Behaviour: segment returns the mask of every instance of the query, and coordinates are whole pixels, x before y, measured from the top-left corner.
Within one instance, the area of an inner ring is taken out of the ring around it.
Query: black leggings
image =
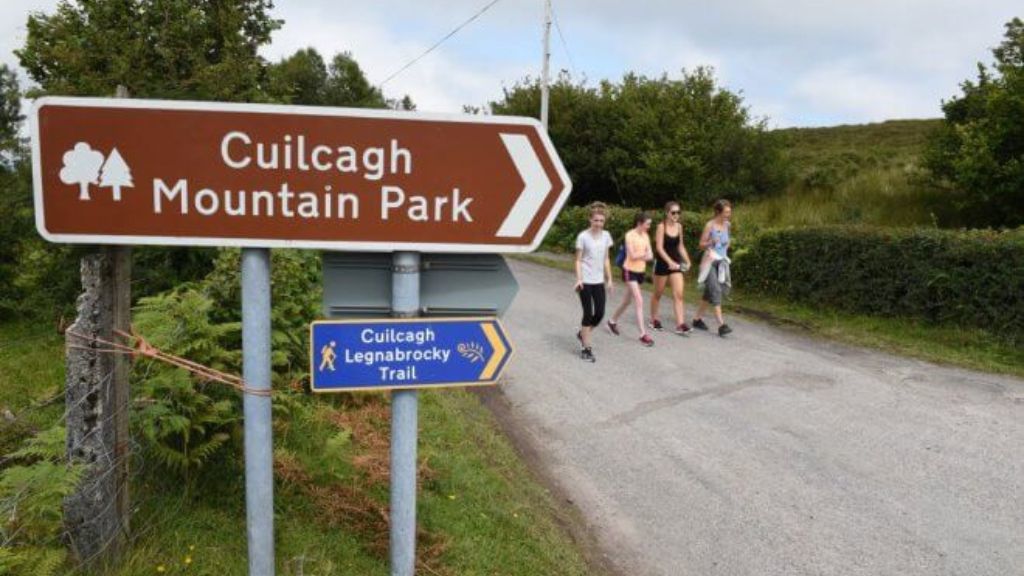
[[[595,327],[599,325],[604,316],[606,300],[605,284],[584,284],[579,294],[583,310],[583,316],[581,325],[585,327]]]

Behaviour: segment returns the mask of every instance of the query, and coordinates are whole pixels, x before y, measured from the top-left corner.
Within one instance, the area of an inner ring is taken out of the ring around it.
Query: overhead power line
[[[569,49],[561,28],[558,17],[557,12],[554,8],[554,4],[552,2],[552,13],[554,17],[554,22],[563,48],[565,52],[574,78],[577,76],[576,70],[571,53]]]
[[[388,82],[412,66],[421,59],[426,56],[466,26],[478,18],[501,0],[492,0],[469,18],[460,24],[422,53],[405,64],[394,72],[378,85],[382,87]]]

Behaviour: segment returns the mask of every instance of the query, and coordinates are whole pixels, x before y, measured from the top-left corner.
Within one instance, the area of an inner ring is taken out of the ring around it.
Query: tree
[[[350,106],[372,108],[385,108],[387,104],[381,91],[370,84],[358,63],[347,51],[335,55],[330,64],[329,73],[325,94],[325,104],[332,106]]]
[[[406,111],[414,111],[417,109],[416,105],[409,95],[407,94],[400,99],[388,99],[388,107],[395,110]]]
[[[63,166],[59,174],[60,180],[67,185],[76,184],[80,186],[79,200],[90,200],[89,186],[96,183],[99,176],[99,171],[105,160],[101,152],[91,149],[88,143],[78,142],[72,149],[63,154]]]
[[[765,122],[752,119],[740,96],[718,86],[710,68],[699,68],[692,72],[683,71],[681,79],[653,78],[628,73],[618,82],[602,81],[595,89],[574,81],[564,71],[550,88],[549,132],[574,182],[573,201],[579,204],[599,200],[644,207],[659,206],[669,199],[679,200],[688,208],[699,208],[722,196],[736,200],[774,192],[783,187],[787,176],[775,137],[767,132]],[[492,113],[538,116],[540,98],[538,82],[527,79],[505,91],[503,101],[490,103]]]
[[[198,0],[191,2],[176,0],[62,0],[53,14],[33,13],[28,17],[26,44],[16,52],[21,64],[43,92],[70,95],[111,95],[119,84],[127,87],[133,96],[224,101],[264,101],[261,85],[266,64],[258,54],[258,48],[270,42],[270,33],[280,26],[280,21],[270,18],[271,0]]]
[[[16,74],[6,65],[0,64],[0,170],[6,170],[10,169],[18,154],[21,147],[21,140],[19,136],[19,130],[23,118],[21,114],[20,101],[21,94]]]
[[[318,51],[313,48],[299,49],[295,54],[269,66],[268,71],[268,89],[271,99],[286,104],[325,105],[328,74],[326,64]]]
[[[28,163],[24,162],[23,146],[19,133],[22,121],[19,84],[15,72],[5,65],[0,65],[0,216],[0,295],[0,320],[16,312],[22,301],[20,291],[13,285],[18,272],[19,247],[23,238],[32,232],[32,199]]]
[[[993,52],[995,63],[991,68],[979,62],[977,81],[966,80],[961,85],[962,94],[942,103],[944,122],[930,140],[925,161],[939,185],[945,188],[963,224],[977,226],[1019,226],[1024,224],[1024,21],[1015,17],[1007,23],[1003,41]]]
[[[121,187],[133,187],[132,177],[128,166],[115,146],[111,152],[103,166],[101,172],[99,185],[102,187],[109,187],[113,188],[113,201],[120,201],[121,197]]]
[[[383,108],[388,107],[407,110],[415,109],[415,105],[408,96],[399,101],[386,100],[379,89],[371,85],[360,66],[348,52],[336,54],[328,67],[317,50],[307,47],[269,67],[268,74],[269,80],[268,91],[271,99],[282,103],[291,104],[348,107]]]

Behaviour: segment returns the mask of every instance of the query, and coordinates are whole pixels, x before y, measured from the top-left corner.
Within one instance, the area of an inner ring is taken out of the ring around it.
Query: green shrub
[[[145,440],[144,447],[158,465],[185,478],[186,482],[230,440],[232,431],[238,428],[241,421],[240,407],[234,391],[219,383],[205,383],[182,370],[159,362],[144,361],[135,364],[133,426]],[[238,373],[241,363],[241,353],[234,344],[239,336],[241,325],[237,322],[217,322],[212,316],[217,303],[191,285],[184,285],[178,289],[142,299],[134,312],[134,325],[154,346],[217,370]]]
[[[231,438],[231,432],[240,422],[239,405],[231,399],[216,399],[216,395],[207,393],[206,387],[219,385],[198,383],[183,370],[157,369],[154,375],[141,380],[137,394],[137,408],[133,414],[136,429],[141,432],[148,449],[158,464],[171,471],[182,474],[188,482],[192,471],[200,468],[214,456]]]
[[[589,209],[584,206],[567,206],[560,212],[541,245],[542,249],[557,252],[574,252],[576,238],[579,233],[589,227]],[[605,227],[610,233],[617,246],[621,243],[627,231],[633,227],[633,219],[639,209],[610,205]],[[696,262],[699,237],[705,223],[710,217],[695,212],[683,211],[683,221],[684,242],[692,258]],[[663,210],[647,210],[654,220],[651,228],[652,246],[654,241],[653,235],[655,227],[663,216]]]
[[[943,102],[944,122],[930,140],[925,160],[939,184],[950,187],[947,202],[955,207],[963,223],[973,226],[1007,227],[1024,225],[1024,125],[1020,122],[1024,111],[1024,20],[1014,18],[1007,22],[1003,42],[991,51],[996,61],[991,67],[978,63],[977,80],[967,80],[961,83],[962,95]]]
[[[308,321],[321,315],[322,289],[322,276],[320,268],[320,255],[317,251],[277,249],[271,252],[271,284],[272,364],[274,385],[278,388],[308,378]],[[241,322],[241,251],[237,249],[220,250],[212,271],[201,283],[201,290],[217,303],[210,316],[217,322]]]
[[[158,363],[140,362],[136,366],[134,425],[146,441],[145,448],[163,468],[189,479],[193,471],[198,471],[237,435],[241,421],[241,406],[235,391],[219,383],[207,384],[177,368]],[[184,284],[158,295],[142,298],[134,311],[134,324],[137,330],[158,348],[206,366],[233,374],[241,374],[241,334],[240,251],[236,249],[219,250],[213,264],[213,270],[200,281]],[[272,253],[272,376],[275,389],[282,392],[288,384],[305,379],[308,369],[307,321],[317,315],[320,306],[319,255],[310,251],[276,250]],[[275,409],[282,403],[275,398]]]
[[[0,472],[0,539],[0,574],[30,574],[44,576],[58,573],[64,565],[67,554],[57,535],[63,526],[63,502],[76,488],[87,468],[83,465],[66,463],[65,447],[66,429],[58,424],[27,440],[20,449],[5,456],[3,464],[7,467]]]
[[[649,77],[628,72],[619,80],[604,80],[592,87],[563,73],[550,85],[550,135],[575,185],[572,202],[581,205],[595,200],[614,201],[624,204],[656,206],[673,197],[687,204],[709,204],[722,194],[737,200],[772,194],[783,189],[790,178],[787,161],[782,157],[780,139],[767,130],[767,120],[755,118],[743,101],[743,95],[722,87],[709,67],[681,71],[681,77]],[[529,77],[504,90],[502,99],[490,103],[490,110],[494,115],[535,116],[540,103],[540,84]]]
[[[917,318],[931,322],[979,326],[1012,343],[1021,341],[1024,336],[1024,229],[1006,232],[981,231],[959,232],[928,229],[889,229],[833,227],[765,231],[758,235],[736,259],[734,278],[745,287],[805,303],[872,315]]]

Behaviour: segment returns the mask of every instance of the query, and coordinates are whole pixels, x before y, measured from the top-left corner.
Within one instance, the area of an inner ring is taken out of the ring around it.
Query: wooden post
[[[124,535],[118,509],[122,491],[120,465],[127,460],[127,454],[118,454],[117,431],[121,420],[127,420],[129,414],[116,404],[117,370],[115,366],[116,355],[98,350],[108,347],[90,340],[95,337],[108,341],[113,340],[115,298],[114,281],[114,248],[107,247],[83,258],[81,264],[83,291],[78,300],[78,317],[66,336],[66,403],[67,449],[70,462],[85,464],[88,468],[76,492],[66,498],[64,504],[64,519],[72,554],[83,564],[101,563],[120,554]]]
[[[106,246],[81,260],[82,293],[78,300],[78,315],[66,338],[66,359],[67,453],[70,461],[87,465],[88,469],[76,492],[65,498],[64,519],[72,554],[83,564],[102,564],[120,556],[126,541],[129,524],[129,388],[130,356],[96,350],[109,347],[94,342],[93,338],[116,341],[115,330],[130,331],[130,307],[131,249],[123,246]],[[128,92],[119,86],[117,96],[125,98]]]

